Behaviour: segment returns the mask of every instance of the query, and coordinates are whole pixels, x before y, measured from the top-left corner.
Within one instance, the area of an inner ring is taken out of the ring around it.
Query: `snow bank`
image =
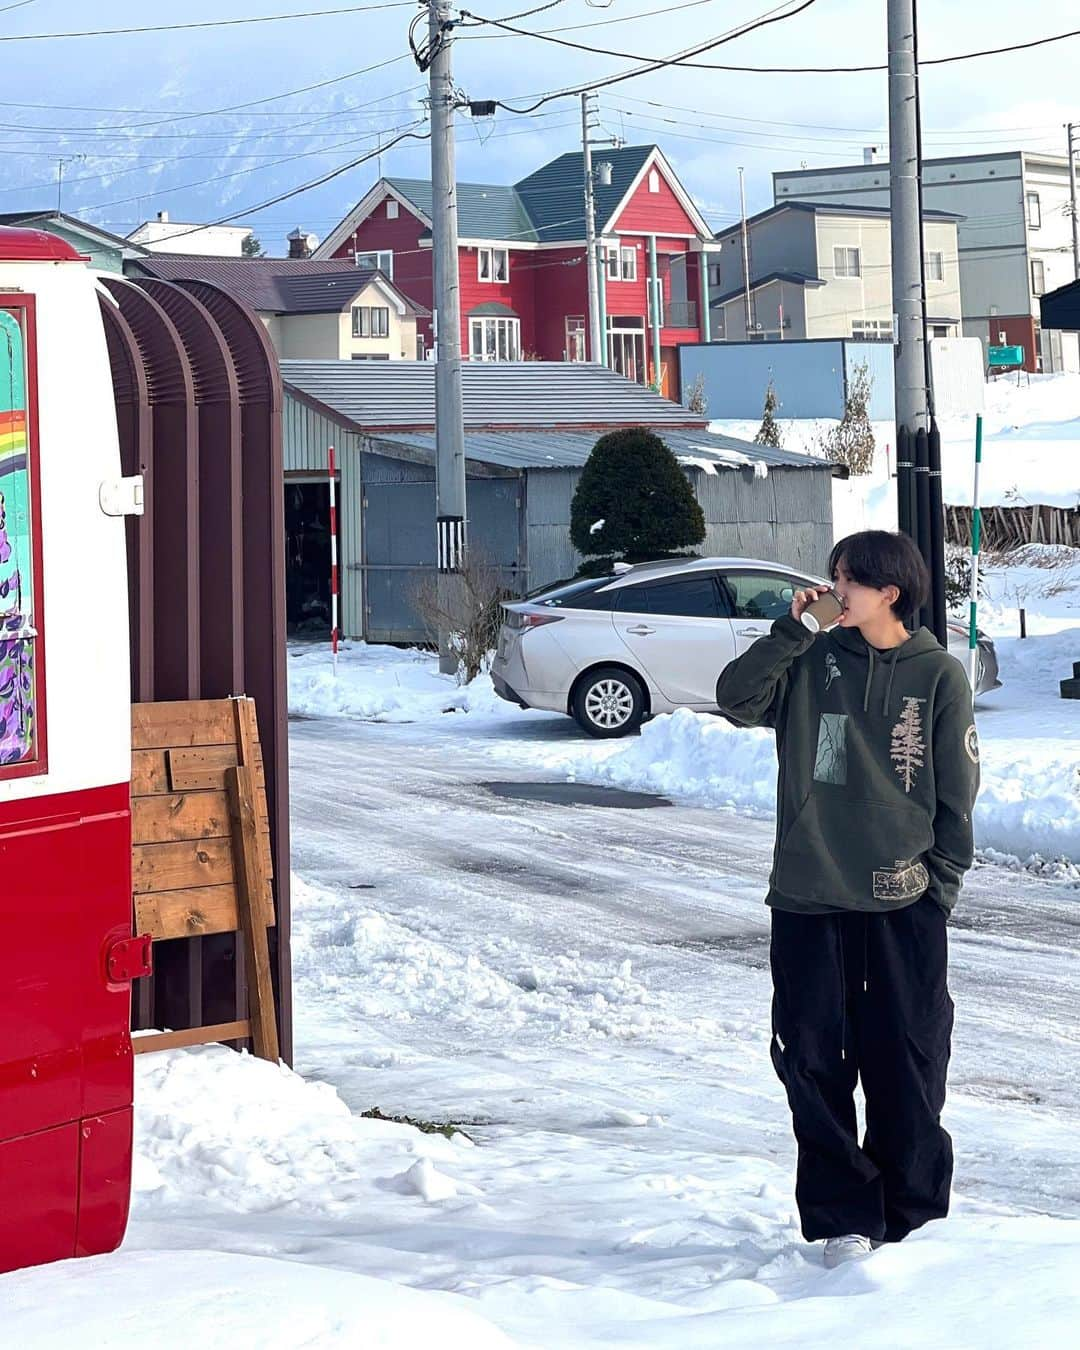
[[[446,1293],[417,1291],[392,1282],[320,1266],[213,1251],[123,1251],[112,1256],[65,1262],[0,1277],[5,1345],[32,1350],[71,1350],[71,1346],[106,1347],[111,1350],[192,1350],[328,1350],[332,1347],[361,1346],[375,1350],[414,1350],[423,1346],[451,1347],[455,1350],[505,1350],[515,1344],[463,1299]]]
[[[1017,385],[1015,376],[988,382],[983,420],[983,460],[979,492],[983,505],[1019,506],[1037,503],[1070,507],[1080,505],[1080,374],[1035,375]],[[975,429],[975,416],[941,419],[943,492],[946,503],[969,506],[972,501]],[[875,503],[862,503],[874,518],[852,526],[851,512],[859,513],[848,489],[838,483],[834,489],[838,538],[852,528],[895,528],[895,504],[886,493]],[[814,454],[823,431],[832,424],[826,420],[777,419],[786,449]],[[858,496],[865,499],[864,484],[882,481],[886,472],[895,472],[895,426],[891,421],[874,423],[875,438],[879,451],[874,480],[854,479]],[[710,423],[710,430],[752,441],[759,422],[720,420]]]
[[[290,714],[305,716],[342,716],[362,720],[399,723],[425,721],[450,713],[468,713],[501,716],[514,713],[514,707],[497,697],[489,675],[482,674],[469,684],[461,687],[454,677],[440,674],[431,652],[360,643],[342,645],[335,677],[328,645],[296,644],[289,647],[287,664]]]

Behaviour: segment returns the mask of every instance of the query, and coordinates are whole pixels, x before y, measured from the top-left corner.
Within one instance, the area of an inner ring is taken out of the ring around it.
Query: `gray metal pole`
[[[740,202],[742,229],[742,244],[744,275],[745,307],[745,336],[748,341],[751,337],[752,325],[752,312],[751,283],[749,265],[749,244],[745,197],[744,168],[738,167],[740,194]]]
[[[598,255],[595,233],[595,202],[589,117],[591,94],[584,91],[581,96],[582,122],[582,137],[586,226],[589,333],[589,345],[588,360],[602,363],[602,335],[599,314]]]
[[[1077,130],[1076,124],[1069,123],[1068,128],[1068,149],[1073,257],[1074,265],[1074,279],[1080,279],[1080,219],[1078,215],[1077,185],[1074,137]]]
[[[921,224],[919,214],[919,163],[917,129],[914,0],[888,0],[888,66],[892,285],[895,320],[895,415],[897,435],[903,427],[914,433],[929,430],[925,356],[925,321],[922,302]]]
[[[430,42],[433,54],[429,74],[432,181],[432,233],[435,305],[437,320],[435,375],[437,551],[440,582],[440,609],[445,616],[457,588],[451,584],[453,574],[460,570],[466,539],[466,486],[461,362],[460,307],[454,125],[455,98],[452,79],[452,29],[449,25],[449,9],[443,0],[428,0]],[[449,652],[448,635],[443,624],[439,636],[440,671],[455,674],[457,664]]]

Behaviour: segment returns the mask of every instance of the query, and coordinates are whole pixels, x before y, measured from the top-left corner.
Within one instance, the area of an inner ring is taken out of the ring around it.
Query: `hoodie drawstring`
[[[867,644],[867,649],[869,658],[867,675],[864,689],[863,710],[864,712],[868,711],[870,694],[875,667],[875,652],[873,647]]]
[[[882,705],[881,712],[882,716],[888,716],[890,707],[891,695],[899,652],[898,647],[890,659],[882,658],[882,662],[888,666],[889,674]],[[875,648],[867,643],[868,663],[867,675],[864,688],[863,711],[868,713],[871,690],[877,661]]]

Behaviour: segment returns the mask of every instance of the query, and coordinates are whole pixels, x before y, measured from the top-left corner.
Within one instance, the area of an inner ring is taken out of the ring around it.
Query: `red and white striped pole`
[[[329,484],[329,507],[331,567],[331,638],[333,671],[336,678],[339,630],[338,625],[338,535],[337,526],[335,449],[331,445],[328,450]]]

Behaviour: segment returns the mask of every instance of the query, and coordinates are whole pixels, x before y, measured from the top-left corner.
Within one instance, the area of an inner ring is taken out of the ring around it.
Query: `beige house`
[[[710,260],[710,305],[713,339],[730,341],[823,338],[892,340],[891,223],[887,209],[787,202],[757,214],[747,221],[750,284],[748,305],[742,227],[737,225],[716,236],[722,248]],[[924,213],[928,337],[958,336],[961,321],[957,215],[944,212]]]
[[[414,360],[424,355],[417,347],[417,319],[428,313],[404,296],[381,272],[357,267],[350,261],[313,262],[307,259],[251,259],[164,256],[139,259],[128,272],[172,281],[201,280],[218,286],[248,304],[264,323],[279,359]]]

